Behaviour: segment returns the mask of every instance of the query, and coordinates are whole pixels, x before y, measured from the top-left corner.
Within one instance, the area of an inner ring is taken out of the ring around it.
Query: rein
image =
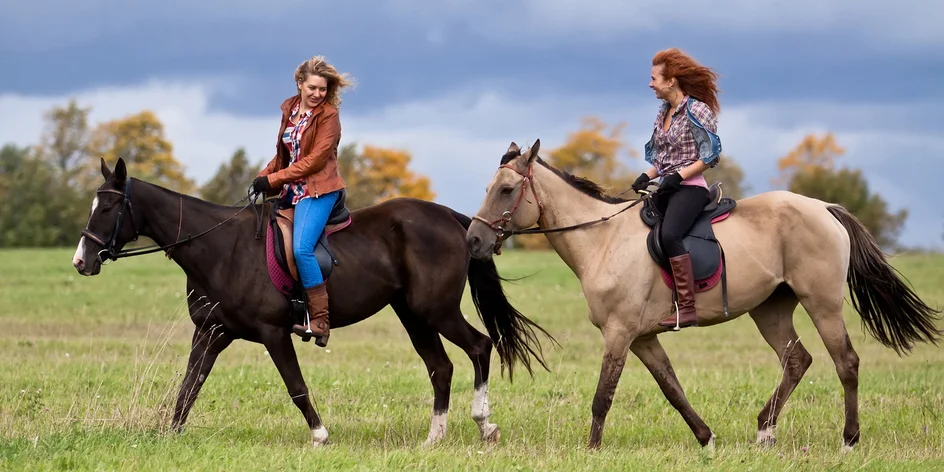
[[[533,228],[517,230],[507,230],[503,227],[511,220],[526,192],[529,185],[539,208],[539,225],[544,216],[544,206],[537,194],[533,182],[533,164],[528,165],[527,173],[522,172],[512,165],[503,163],[499,168],[509,168],[523,177],[523,181],[520,193],[512,208],[502,213],[501,217],[494,221],[489,221],[477,215],[472,218],[486,224],[497,234],[498,238],[495,245],[496,252],[498,252],[504,240],[513,235],[540,234],[554,233],[574,230],[598,224],[609,220],[650,198],[653,192],[643,191],[643,197],[637,199],[613,214],[596,219],[564,227],[550,228]]]
[[[139,232],[135,219],[131,199],[131,179],[128,179],[123,192],[118,190],[110,189],[99,189],[96,194],[111,193],[121,195],[123,199],[115,224],[113,234],[107,243],[102,238],[86,228],[82,230],[81,234],[104,248],[97,254],[103,264],[107,264],[106,260],[114,261],[121,258],[141,255],[164,251],[170,259],[173,248],[192,241],[217,229],[234,218],[247,208],[252,207],[257,218],[261,220],[261,216],[255,210],[256,196],[250,189],[247,195],[232,205],[237,205],[249,199],[250,201],[229,217],[213,226],[195,235],[188,235],[185,239],[180,239],[180,234],[182,227],[182,197],[180,197],[179,207],[180,207],[177,237],[176,242],[165,245],[153,245],[141,248],[117,251],[115,248],[118,236],[126,210],[131,219],[135,237],[128,242],[137,241]],[[261,235],[257,234],[256,239]]]

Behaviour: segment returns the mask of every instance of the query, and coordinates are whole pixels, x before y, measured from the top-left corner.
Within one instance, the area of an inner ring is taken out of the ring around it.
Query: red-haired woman
[[[719,108],[715,73],[676,48],[658,51],[652,61],[651,79],[649,86],[663,102],[657,114],[651,139],[645,146],[645,160],[652,166],[632,184],[635,191],[643,190],[651,179],[661,175],[659,189],[653,196],[653,202],[663,216],[661,235],[662,248],[670,262],[678,300],[678,312],[660,322],[661,326],[676,329],[689,326],[697,326],[697,317],[694,307],[694,280],[690,255],[683,245],[682,240],[708,201],[708,187],[702,172],[717,165],[720,159],[721,143],[717,133],[717,115]]]

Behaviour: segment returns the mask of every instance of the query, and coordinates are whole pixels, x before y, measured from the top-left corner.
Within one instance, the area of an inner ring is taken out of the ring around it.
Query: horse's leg
[[[434,398],[430,429],[427,439],[423,446],[428,446],[434,444],[446,436],[447,421],[453,370],[453,365],[449,359],[438,333],[423,320],[412,313],[401,303],[393,303],[394,309],[406,329],[415,349],[426,365],[434,393]]]
[[[799,298],[801,304],[808,313],[835,365],[839,379],[844,391],[845,415],[845,424],[843,432],[843,445],[845,450],[850,450],[860,439],[858,415],[858,373],[859,359],[848,336],[842,313],[844,293],[845,270],[830,279],[827,273],[816,273],[815,277],[811,275],[798,277],[789,283]],[[802,274],[813,274],[811,267],[797,271]]]
[[[765,340],[777,354],[783,370],[782,378],[776,390],[758,415],[758,430],[756,443],[760,445],[772,445],[776,442],[775,429],[780,412],[812,362],[812,357],[800,342],[794,327],[793,316],[798,300],[794,293],[786,286],[782,286],[763,303],[750,311],[750,315]]]
[[[262,341],[281,376],[291,398],[296,407],[302,412],[311,432],[313,446],[320,446],[326,444],[328,437],[328,432],[322,424],[320,418],[314,409],[308,397],[308,389],[303,377],[292,341],[291,332],[281,328],[270,328],[262,333]]]
[[[592,422],[588,448],[595,449],[600,447],[602,440],[602,435],[606,416],[612,404],[614,394],[622,372],[628,352],[629,345],[633,342],[634,335],[618,325],[604,325],[602,331],[604,342],[604,352],[597,390],[594,396],[592,406]]]
[[[441,334],[464,351],[471,360],[474,370],[474,391],[471,415],[479,428],[482,440],[489,442],[497,442],[501,436],[497,425],[489,422],[490,412],[488,398],[488,385],[492,342],[490,338],[478,331],[466,321],[458,307],[451,314],[435,318],[436,322],[435,327]]]
[[[630,345],[630,349],[642,362],[653,376],[665,396],[672,406],[678,411],[694,433],[696,438],[702,446],[713,447],[714,435],[710,429],[690,405],[679,382],[669,359],[663,348],[655,335],[638,338]]]
[[[171,427],[177,431],[181,430],[194,403],[219,354],[230,345],[234,338],[225,331],[222,326],[216,325],[208,327],[197,326],[194,331],[192,339],[192,346],[189,356],[186,373],[179,389],[176,405]]]
[[[860,439],[857,396],[858,392],[858,376],[859,358],[852,345],[846,329],[842,314],[842,299],[835,301],[805,300],[801,299],[801,303],[809,314],[829,353],[836,367],[837,373],[844,391],[845,417],[845,424],[843,432],[843,445],[846,450],[850,450]]]

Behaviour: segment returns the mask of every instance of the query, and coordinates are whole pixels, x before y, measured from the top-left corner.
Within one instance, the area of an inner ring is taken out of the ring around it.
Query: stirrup
[[[301,337],[302,342],[309,342],[314,334],[310,327],[311,322],[310,318],[310,314],[306,306],[305,315],[305,324],[302,326],[306,329],[301,333],[297,332],[294,328],[292,329],[293,333]]]
[[[676,323],[674,327],[670,328],[673,331],[680,331],[681,327],[680,326],[680,312],[678,307],[678,303],[677,301],[673,301],[673,303],[675,307],[676,319]]]

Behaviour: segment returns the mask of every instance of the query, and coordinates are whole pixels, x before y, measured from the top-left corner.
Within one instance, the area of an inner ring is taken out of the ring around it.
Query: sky
[[[73,98],[91,109],[92,124],[149,109],[159,116],[188,175],[202,184],[241,146],[253,160],[266,161],[273,155],[281,100],[295,93],[293,71],[300,62],[318,53],[355,78],[357,86],[342,96],[342,143],[370,144],[410,150],[413,170],[429,176],[439,202],[473,215],[483,200],[485,187],[510,141],[527,146],[539,138],[545,151],[563,143],[585,116],[596,115],[612,125],[624,121],[626,144],[641,154],[659,104],[648,87],[652,55],[661,48],[678,47],[719,72],[722,109],[718,119],[724,151],[742,167],[752,194],[770,190],[777,159],[791,150],[806,134],[832,132],[846,152],[838,163],[862,169],[872,190],[880,192],[894,211],[906,207],[910,213],[898,242],[911,246],[944,249],[944,191],[939,183],[944,166],[944,122],[938,110],[944,105],[944,30],[935,26],[944,13],[944,2],[897,0],[891,9],[886,2],[839,0],[719,0],[709,3],[692,1],[552,0],[323,1],[313,0],[167,0],[145,4],[105,0],[0,2],[0,144],[31,145],[39,140],[44,112]],[[640,170],[644,162],[626,157],[627,165]]]

